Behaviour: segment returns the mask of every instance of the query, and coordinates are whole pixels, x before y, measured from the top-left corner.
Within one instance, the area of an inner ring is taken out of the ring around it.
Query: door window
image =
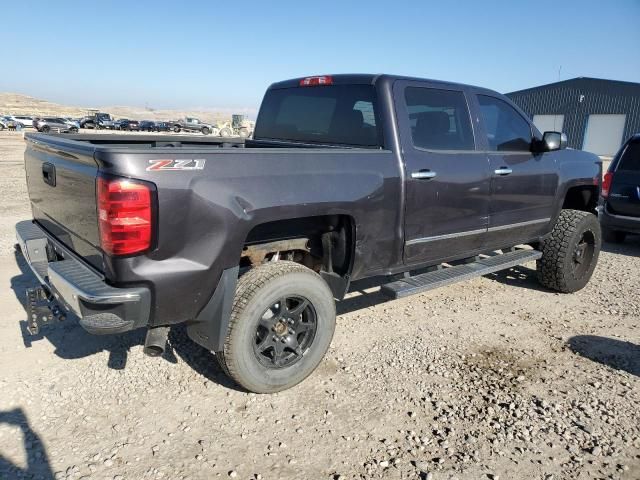
[[[478,95],[481,113],[487,134],[487,139],[490,151],[530,151],[532,137],[531,128],[528,122],[510,105],[506,102],[497,98],[485,95]]]
[[[469,112],[463,92],[419,87],[407,87],[405,91],[405,98],[414,147],[432,150],[474,150],[474,143]]]

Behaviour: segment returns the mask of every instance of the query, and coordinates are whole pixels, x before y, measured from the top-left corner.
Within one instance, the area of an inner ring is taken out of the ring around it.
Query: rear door
[[[640,217],[640,139],[629,142],[622,152],[617,164],[613,177],[607,202],[607,206],[610,213],[625,216]]]
[[[475,95],[483,135],[480,141],[484,144],[491,171],[491,200],[487,238],[487,248],[500,248],[528,241],[546,232],[554,212],[554,203],[559,183],[559,177],[555,159],[555,152],[532,153],[531,148],[533,137],[532,124],[507,101],[498,95],[483,91]]]
[[[404,261],[410,265],[434,263],[482,250],[488,223],[490,174],[488,161],[484,152],[476,151],[472,122],[464,89],[435,83],[415,81],[397,81],[394,86],[394,92],[398,123],[402,143],[406,179],[405,232]]]

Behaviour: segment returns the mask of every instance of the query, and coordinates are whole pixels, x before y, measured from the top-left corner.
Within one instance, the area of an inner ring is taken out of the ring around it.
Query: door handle
[[[495,174],[501,176],[505,176],[510,174],[514,171],[513,170],[507,167],[500,167],[494,171]]]
[[[42,166],[42,173],[44,182],[54,187],[56,186],[56,177],[55,166],[49,162],[45,162]]]
[[[424,170],[420,170],[416,172],[412,172],[411,174],[411,178],[416,179],[432,179],[436,177],[438,173],[425,169]]]

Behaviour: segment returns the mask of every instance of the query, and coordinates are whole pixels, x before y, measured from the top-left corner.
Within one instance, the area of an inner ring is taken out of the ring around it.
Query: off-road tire
[[[219,135],[222,137],[230,137],[232,133],[229,129],[225,127],[220,130]]]
[[[181,129],[179,126],[174,126],[172,129],[174,133],[180,133]]]
[[[50,131],[50,127],[48,125],[44,125],[41,129],[41,132],[44,133],[48,133]]]
[[[315,370],[324,356],[331,342],[335,328],[335,304],[332,293],[326,283],[317,273],[302,265],[287,261],[278,261],[265,264],[251,269],[238,280],[226,339],[222,351],[216,352],[216,356],[222,368],[234,381],[247,390],[256,393],[272,393],[288,389],[301,382]],[[299,295],[307,299],[315,311],[317,325],[314,339],[304,354],[297,362],[282,368],[268,368],[259,361],[254,352],[257,325],[264,312],[282,295]]]
[[[209,135],[210,131],[211,130],[207,127],[203,127],[201,130],[201,133],[204,135]]]
[[[601,231],[597,216],[588,212],[567,209],[562,210],[551,233],[541,244],[542,258],[536,261],[538,279],[543,286],[564,293],[571,293],[582,289],[589,281],[597,263],[601,245]],[[586,260],[587,264],[581,268],[576,268],[575,252],[580,243],[586,236],[593,245],[592,255]]]
[[[626,232],[618,231],[607,228],[602,228],[602,238],[604,242],[609,243],[623,243],[626,238]]]

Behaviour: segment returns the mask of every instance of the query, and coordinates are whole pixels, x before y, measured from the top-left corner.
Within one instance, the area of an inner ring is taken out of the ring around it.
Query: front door
[[[487,239],[487,248],[501,248],[529,241],[548,231],[551,220],[554,215],[556,194],[559,186],[559,172],[555,159],[561,152],[532,153],[533,130],[530,122],[509,103],[498,96],[484,93],[476,95],[484,138],[478,139],[486,148],[492,174],[491,189],[491,201]]]
[[[474,130],[464,89],[417,81],[398,81],[394,87],[394,94],[403,153],[406,183],[405,200],[405,237],[404,260],[407,265],[423,265],[437,263],[482,249],[488,224],[488,217],[490,190],[490,172],[486,154],[475,149]]]

